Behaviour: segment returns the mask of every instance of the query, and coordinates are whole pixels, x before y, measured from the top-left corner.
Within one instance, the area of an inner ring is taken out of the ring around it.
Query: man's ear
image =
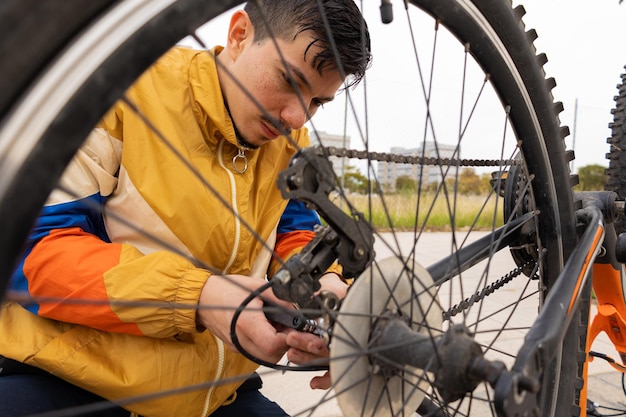
[[[232,60],[234,61],[244,48],[250,44],[251,44],[254,38],[254,28],[247,13],[243,10],[237,10],[231,17],[228,33],[227,48],[229,54]]]

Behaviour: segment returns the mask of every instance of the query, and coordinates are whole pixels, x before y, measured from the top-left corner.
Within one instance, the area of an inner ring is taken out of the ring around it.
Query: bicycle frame
[[[623,205],[617,202],[615,192],[587,192],[578,194],[583,202],[583,208],[577,212],[578,221],[585,227],[577,245],[567,262],[555,285],[547,297],[539,315],[527,335],[514,366],[500,377],[495,388],[495,403],[499,414],[504,416],[519,415],[538,406],[536,396],[526,394],[530,389],[524,385],[529,378],[558,385],[559,372],[547,372],[552,364],[558,370],[561,363],[561,349],[574,312],[580,300],[583,287],[591,281],[598,304],[598,312],[589,326],[586,345],[587,358],[583,372],[583,379],[587,381],[587,364],[592,358],[590,354],[591,346],[600,332],[605,331],[620,354],[623,361],[626,357],[626,344],[622,335],[626,328],[626,305],[624,301],[624,286],[626,274],[623,265],[616,260],[616,235],[612,223],[616,215],[616,209],[623,210]],[[586,416],[587,385],[586,381],[580,395],[581,416]],[[613,366],[623,373],[626,368],[612,362]],[[553,400],[548,409],[554,412],[556,404]]]
[[[618,212],[624,210],[623,202],[616,201],[617,194],[610,192],[586,192],[577,194],[577,198],[583,201],[583,208],[577,212],[581,232],[578,243],[545,301],[538,317],[527,334],[516,361],[511,370],[503,372],[495,385],[495,405],[500,416],[524,415],[526,411],[538,408],[536,392],[540,389],[538,383],[559,385],[562,350],[568,328],[580,302],[583,288],[592,283],[599,310],[588,327],[585,353],[587,357],[583,371],[583,379],[587,381],[587,363],[594,359],[590,352],[593,342],[601,332],[605,332],[621,356],[622,363],[626,360],[626,341],[623,336],[626,332],[626,271],[623,264],[616,260],[619,255],[618,240],[612,224]],[[442,283],[451,276],[457,274],[486,257],[488,253],[502,249],[515,239],[515,233],[528,219],[522,216],[486,237],[460,250],[456,255],[462,265],[450,272],[450,259],[445,259],[427,268],[437,283]],[[586,416],[587,382],[580,395],[581,416]],[[548,402],[542,409],[554,411],[557,406],[555,398],[541,399]],[[617,371],[626,372],[626,368],[609,358],[605,358]]]
[[[616,234],[611,226],[608,230],[604,241],[607,249],[606,253],[596,259],[593,269],[593,288],[597,303],[598,312],[590,324],[588,336],[588,349],[595,339],[601,332],[605,332],[621,356],[622,363],[626,360],[626,342],[623,335],[626,331],[626,306],[625,299],[626,271],[623,264],[617,261],[614,249],[618,243]],[[623,373],[625,368],[614,363],[610,364]]]
[[[623,365],[626,360],[626,342],[623,337],[626,332],[626,304],[625,299],[626,271],[623,264],[618,261],[620,249],[617,236],[613,227],[609,225],[604,241],[606,252],[596,258],[592,271],[593,277],[593,289],[597,305],[597,312],[589,324],[586,347],[587,360],[585,364],[584,375],[586,379],[588,363],[594,360],[594,356],[591,351],[592,345],[602,331],[606,334],[620,356],[622,364],[618,363],[613,359],[603,355],[599,355],[609,363],[613,368],[622,373],[626,373],[626,369]],[[581,394],[581,404],[587,400],[587,392],[586,387]]]
[[[583,288],[592,280],[599,305],[599,312],[589,330],[586,351],[588,356],[593,341],[601,330],[608,333],[619,352],[626,352],[626,343],[621,335],[626,329],[626,308],[623,295],[624,267],[615,260],[615,232],[611,224],[615,216],[616,194],[608,192],[592,192],[580,194],[584,207],[576,213],[580,223],[585,225],[579,241],[546,299],[536,320],[527,334],[516,361],[511,370],[502,372],[495,384],[495,405],[500,416],[512,416],[521,415],[539,406],[535,393],[539,390],[539,384],[552,384],[558,387],[559,371],[563,345],[569,325],[577,308]],[[462,265],[450,272],[450,259],[445,259],[428,268],[436,282],[440,283],[487,257],[489,253],[502,249],[515,239],[515,233],[528,219],[529,213],[497,230],[492,234],[462,249],[456,255]],[[543,409],[556,410],[555,398],[540,399],[549,402]],[[586,404],[586,384],[580,398],[580,405]],[[581,415],[586,415],[586,408],[581,406]],[[587,371],[585,361],[584,379]]]

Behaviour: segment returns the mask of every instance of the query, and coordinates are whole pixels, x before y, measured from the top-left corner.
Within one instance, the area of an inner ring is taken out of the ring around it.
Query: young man
[[[62,185],[74,195],[54,191],[34,230],[26,257],[13,278],[13,289],[27,290],[39,303],[26,307],[7,302],[0,313],[0,355],[5,356],[5,370],[0,377],[0,416],[12,416],[92,403],[103,398],[112,401],[149,394],[136,402],[106,409],[97,415],[129,415],[128,410],[144,416],[284,415],[281,409],[253,389],[236,391],[245,375],[251,374],[258,366],[237,353],[229,335],[234,310],[250,292],[263,285],[271,255],[247,227],[252,228],[283,260],[303,247],[311,238],[316,216],[297,203],[283,201],[275,180],[297,148],[310,145],[304,124],[326,102],[331,101],[342,84],[359,82],[370,62],[369,35],[354,0],[322,0],[341,64],[337,60],[315,0],[261,0],[233,13],[225,46],[207,52],[175,47],[146,72],[96,127],[64,175]],[[250,354],[275,363],[287,352],[290,360],[301,363],[328,353],[314,335],[278,329],[260,312],[261,301],[256,299],[237,321],[237,339]],[[336,273],[329,273],[322,278],[323,286],[342,296],[347,289]],[[165,396],[151,395],[196,385],[200,387]],[[328,376],[312,380],[312,387],[328,387]],[[104,204],[104,215],[85,203],[89,200]],[[205,382],[218,379],[230,382],[213,386]],[[264,296],[279,303],[269,290]],[[162,242],[175,249],[165,251]]]

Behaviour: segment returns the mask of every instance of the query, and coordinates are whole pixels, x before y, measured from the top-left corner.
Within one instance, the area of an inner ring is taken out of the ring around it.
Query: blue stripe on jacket
[[[30,234],[25,246],[25,252],[11,278],[9,288],[16,291],[28,292],[28,282],[23,270],[25,260],[30,254],[35,244],[54,230],[77,227],[100,238],[106,242],[111,242],[105,230],[103,217],[101,211],[106,198],[97,193],[79,200],[47,206],[43,208]],[[29,311],[37,313],[39,307],[38,303],[26,306]]]
[[[321,224],[318,214],[314,210],[308,209],[303,202],[296,200],[289,200],[288,204],[279,222],[277,232],[278,234],[292,232],[290,231],[305,230],[313,231],[314,227]]]

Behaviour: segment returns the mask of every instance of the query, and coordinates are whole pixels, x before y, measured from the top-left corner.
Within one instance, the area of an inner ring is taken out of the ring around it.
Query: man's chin
[[[238,139],[239,146],[240,145],[248,149],[254,150],[259,148],[262,143],[260,144],[256,144],[251,142],[245,138],[241,136],[238,135],[237,139]]]

